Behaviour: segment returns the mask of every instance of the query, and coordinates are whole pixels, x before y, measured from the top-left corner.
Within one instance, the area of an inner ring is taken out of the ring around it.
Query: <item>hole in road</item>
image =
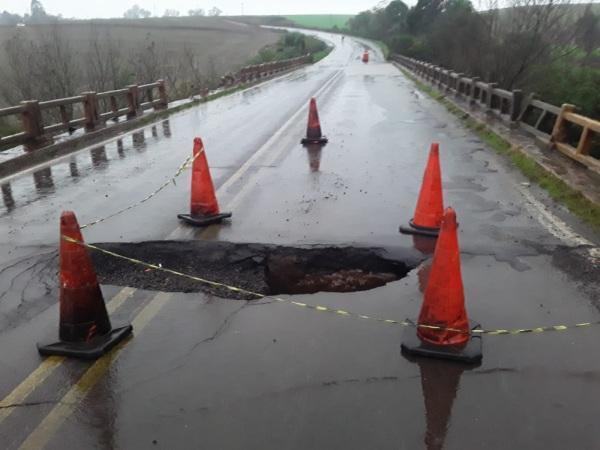
[[[155,241],[139,243],[105,243],[96,245],[107,250],[187,274],[265,295],[290,294],[304,294],[320,292],[351,292],[369,290],[402,278],[420,262],[409,253],[404,257],[395,252],[393,258],[385,249],[354,247],[328,247],[320,246],[299,248],[261,244],[240,244],[224,242],[190,241]],[[122,286],[131,286],[139,289],[175,292],[203,292],[226,298],[241,299],[253,299],[257,297],[244,293],[234,292],[224,287],[211,285],[138,265],[98,252],[93,252],[92,257],[101,283]]]
[[[323,248],[312,250],[295,252],[291,254],[273,254],[268,257],[265,269],[266,282],[269,288],[269,294],[303,294],[321,292],[351,292],[369,290],[386,284],[404,277],[410,269],[405,263],[386,260],[368,251],[351,248],[338,249],[334,248]]]

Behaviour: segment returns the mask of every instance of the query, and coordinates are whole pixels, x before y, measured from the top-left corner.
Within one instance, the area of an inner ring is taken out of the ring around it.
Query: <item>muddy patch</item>
[[[140,243],[104,243],[97,246],[118,254],[157,265],[168,269],[264,295],[303,294],[322,292],[351,292],[369,290],[403,278],[420,262],[420,257],[410,250],[350,247],[290,247],[261,244],[242,244],[223,242],[191,241],[153,241]],[[139,289],[175,292],[202,292],[226,298],[241,299],[256,299],[254,295],[152,269],[99,252],[92,252],[92,258],[101,283],[122,286],[131,286]]]

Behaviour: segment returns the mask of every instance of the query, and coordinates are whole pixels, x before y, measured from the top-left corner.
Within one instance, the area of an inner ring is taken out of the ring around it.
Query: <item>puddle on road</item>
[[[420,261],[408,250],[405,258],[395,250],[393,258],[384,249],[372,248],[314,246],[298,248],[263,244],[240,244],[224,242],[190,241],[153,241],[140,243],[105,243],[98,246],[116,253],[208,280],[215,281],[264,295],[305,294],[320,292],[352,292],[373,289],[405,277]],[[92,252],[92,258],[101,283],[142,289],[175,292],[204,292],[226,298],[241,299],[256,299],[253,295],[232,291],[224,287],[215,286],[144,267],[98,252]]]

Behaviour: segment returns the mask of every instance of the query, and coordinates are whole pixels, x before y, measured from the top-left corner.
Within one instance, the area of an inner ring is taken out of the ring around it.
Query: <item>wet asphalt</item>
[[[386,248],[389,253],[417,252],[426,260],[432,242],[401,235],[396,231],[411,218],[430,143],[440,142],[445,204],[456,208],[460,227],[462,270],[469,316],[489,329],[520,328],[599,321],[598,237],[533,187],[439,104],[417,91],[413,83],[372,48],[370,64],[359,62],[365,44],[320,33],[337,46],[330,56],[317,64],[250,89],[188,110],[163,121],[79,152],[48,165],[1,181],[4,205],[0,205],[0,393],[5,397],[42,363],[34,344],[57,337],[57,264],[58,218],[62,209],[74,209],[82,225],[141,200],[172,175],[191,152],[195,135],[203,138],[222,209],[234,212],[231,222],[199,231],[179,224],[175,215],[188,211],[189,172],[143,205],[83,231],[87,242],[136,242],[165,239],[198,239],[285,245],[350,245]],[[0,443],[2,448],[74,448],[331,449],[598,448],[600,437],[596,424],[600,394],[599,326],[561,332],[484,337],[483,364],[473,368],[435,360],[409,360],[400,354],[402,327],[365,319],[354,319],[269,299],[247,302],[198,293],[163,294],[134,289],[112,315],[113,323],[134,321],[134,338],[99,365],[70,360],[60,364],[21,401],[0,408]],[[398,320],[417,316],[429,265],[425,262],[402,279],[370,291],[293,296],[293,301]],[[317,94],[322,126],[330,141],[324,148],[303,148],[299,143],[304,131],[308,98]],[[108,303],[122,288],[108,285],[102,287]]]

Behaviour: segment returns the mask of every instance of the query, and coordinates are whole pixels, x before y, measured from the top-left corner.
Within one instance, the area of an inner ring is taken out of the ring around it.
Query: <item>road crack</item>
[[[35,406],[50,405],[55,405],[61,403],[62,405],[62,402],[54,400],[46,400],[46,401],[24,402],[20,403],[16,403],[5,405],[0,405],[0,410],[7,409],[19,408]]]

